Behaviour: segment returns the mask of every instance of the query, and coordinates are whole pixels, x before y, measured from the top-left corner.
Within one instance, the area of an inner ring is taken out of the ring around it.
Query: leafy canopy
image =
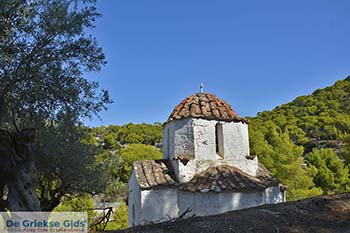
[[[127,182],[131,174],[133,162],[139,160],[152,160],[161,159],[162,157],[162,152],[158,149],[152,146],[141,144],[130,144],[121,150],[120,155],[122,159],[123,163],[123,166],[120,175],[122,181],[123,179],[126,183]]]
[[[349,170],[347,166],[342,162],[332,149],[329,148],[325,149],[316,149],[314,148],[311,152],[306,155],[306,160],[309,164],[317,169],[317,173],[314,179],[316,185],[321,188],[326,193],[337,191],[348,191],[350,187],[349,181]]]
[[[255,117],[250,119],[250,138],[252,153],[257,154],[259,158],[283,183],[288,185],[287,196],[290,200],[302,198],[318,194],[322,191],[325,193],[332,192],[342,192],[349,189],[349,174],[348,167],[350,159],[350,142],[349,138],[350,132],[350,76],[345,79],[338,81],[332,86],[314,91],[311,95],[303,96],[297,98],[291,102],[277,107],[271,111],[265,111],[260,113]]]
[[[93,27],[93,23],[99,15],[92,0],[39,0],[35,1],[17,0],[1,1],[0,20],[0,119],[0,127],[11,129],[18,129],[26,127],[35,127],[48,120],[53,121],[57,119],[57,113],[73,113],[80,118],[92,116],[104,108],[106,103],[111,103],[107,92],[103,90],[100,94],[96,94],[98,83],[89,81],[83,77],[83,71],[98,71],[105,62],[104,54],[94,38],[86,33],[87,29]]]
[[[103,174],[103,170],[96,164],[95,157],[98,151],[96,146],[84,144],[81,140],[87,132],[74,125],[74,121],[67,119],[61,119],[58,123],[46,126],[37,131],[36,146],[36,164],[39,180],[37,191],[42,210],[49,211],[53,210],[60,202],[63,197],[67,197],[71,198],[84,193],[94,194],[103,191],[103,183],[100,178]]]
[[[9,0],[1,1],[0,16],[0,128],[10,131],[19,131],[25,128],[35,128],[37,133],[36,145],[36,164],[39,175],[39,182],[38,195],[43,209],[51,210],[58,204],[61,197],[67,195],[71,197],[80,192],[93,192],[98,190],[98,181],[92,178],[97,178],[99,174],[94,158],[95,152],[93,147],[80,143],[83,135],[78,126],[82,119],[98,114],[111,101],[107,91],[103,90],[99,91],[97,82],[89,81],[83,76],[85,72],[99,71],[106,61],[101,48],[93,37],[86,32],[93,27],[95,19],[99,17],[93,0]]]

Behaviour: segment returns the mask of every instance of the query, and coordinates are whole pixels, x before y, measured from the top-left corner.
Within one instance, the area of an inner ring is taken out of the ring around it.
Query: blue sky
[[[100,118],[85,122],[91,126],[117,124],[165,121],[176,104],[186,97],[199,91],[200,82],[204,83],[206,92],[214,93],[228,102],[242,116],[255,116],[259,111],[270,110],[279,105],[290,101],[298,96],[312,93],[316,89],[328,86],[350,74],[350,1],[344,0],[273,1],[195,0],[99,0],[97,6],[102,17],[97,20],[96,27],[92,32],[104,50],[108,64],[99,73],[87,74],[88,79],[99,81],[101,87],[108,90],[115,103],[108,106],[108,111],[102,112]]]

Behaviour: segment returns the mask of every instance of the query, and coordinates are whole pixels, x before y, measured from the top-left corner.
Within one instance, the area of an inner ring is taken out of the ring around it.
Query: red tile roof
[[[237,114],[227,102],[219,98],[215,95],[207,93],[197,93],[184,99],[181,103],[176,106],[166,122],[169,122],[173,120],[186,118],[190,117],[195,118],[201,118],[210,120],[231,121],[248,123],[245,119],[238,116]]]
[[[259,176],[255,177],[245,173],[239,169],[233,166],[225,165],[215,167],[211,167],[204,171],[194,176],[189,182],[183,183],[178,182],[175,175],[169,160],[146,160],[142,161],[137,161],[133,164],[136,175],[136,177],[141,189],[162,188],[160,187],[176,186],[185,191],[194,192],[210,192],[208,191],[220,192],[226,190],[241,192],[247,191],[262,190],[272,186],[278,185],[279,181],[261,164],[259,164]]]
[[[227,190],[242,192],[246,191],[263,190],[269,187],[273,186],[278,185],[279,181],[271,175],[263,165],[259,165],[259,176],[255,177],[248,174],[233,166],[225,165],[215,167],[211,167],[204,171],[200,173],[195,175],[190,181],[180,186],[180,189],[187,191],[194,192],[208,192],[210,191],[219,192]]]
[[[147,189],[158,186],[158,187],[165,186],[173,185],[177,183],[175,175],[169,160],[144,160],[142,161],[134,161],[133,165],[136,177],[141,189]]]

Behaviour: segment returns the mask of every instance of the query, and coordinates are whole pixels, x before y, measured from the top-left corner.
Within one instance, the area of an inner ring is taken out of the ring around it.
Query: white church
[[[243,118],[239,117],[229,104],[212,94],[202,92],[202,91],[184,99],[173,111],[163,126],[163,160],[155,160],[136,161],[133,165],[133,170],[129,181],[128,210],[129,227],[144,224],[164,221],[180,217],[201,216],[213,215],[235,210],[273,203],[285,202],[286,198],[285,194],[286,186],[280,184],[263,165],[258,162],[258,157],[249,153],[248,122]]]

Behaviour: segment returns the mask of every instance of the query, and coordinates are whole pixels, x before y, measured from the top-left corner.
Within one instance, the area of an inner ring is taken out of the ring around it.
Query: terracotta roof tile
[[[141,189],[148,189],[154,187],[167,186],[176,184],[176,178],[173,169],[168,160],[145,160],[141,161],[135,161],[133,164],[134,169],[136,174],[135,174]]]
[[[171,114],[168,119],[167,122],[177,119],[188,118],[188,117],[208,119],[208,120],[212,120],[231,121],[248,123],[245,119],[238,116],[237,114],[231,107],[228,103],[220,99],[216,96],[212,94],[206,93],[197,93],[184,99],[181,103],[176,106]]]
[[[244,192],[244,191],[263,190],[267,188],[279,184],[278,180],[269,173],[265,167],[259,165],[259,177],[254,177],[245,173],[239,169],[233,166],[225,165],[215,167],[211,167],[204,171],[196,175],[188,182],[180,185],[180,189],[185,191],[196,192],[207,192],[211,191],[218,192],[228,190]]]
[[[137,179],[141,189],[147,189],[171,186],[178,186],[181,190],[193,192],[207,192],[211,191],[215,192],[219,192],[227,190],[243,192],[246,191],[263,190],[269,187],[274,186],[279,184],[279,181],[261,164],[259,164],[259,176],[255,177],[249,175],[234,166],[224,165],[215,167],[211,167],[204,171],[194,176],[189,182],[183,183],[178,182],[175,175],[169,160],[146,160],[142,161],[137,161],[133,164]]]

